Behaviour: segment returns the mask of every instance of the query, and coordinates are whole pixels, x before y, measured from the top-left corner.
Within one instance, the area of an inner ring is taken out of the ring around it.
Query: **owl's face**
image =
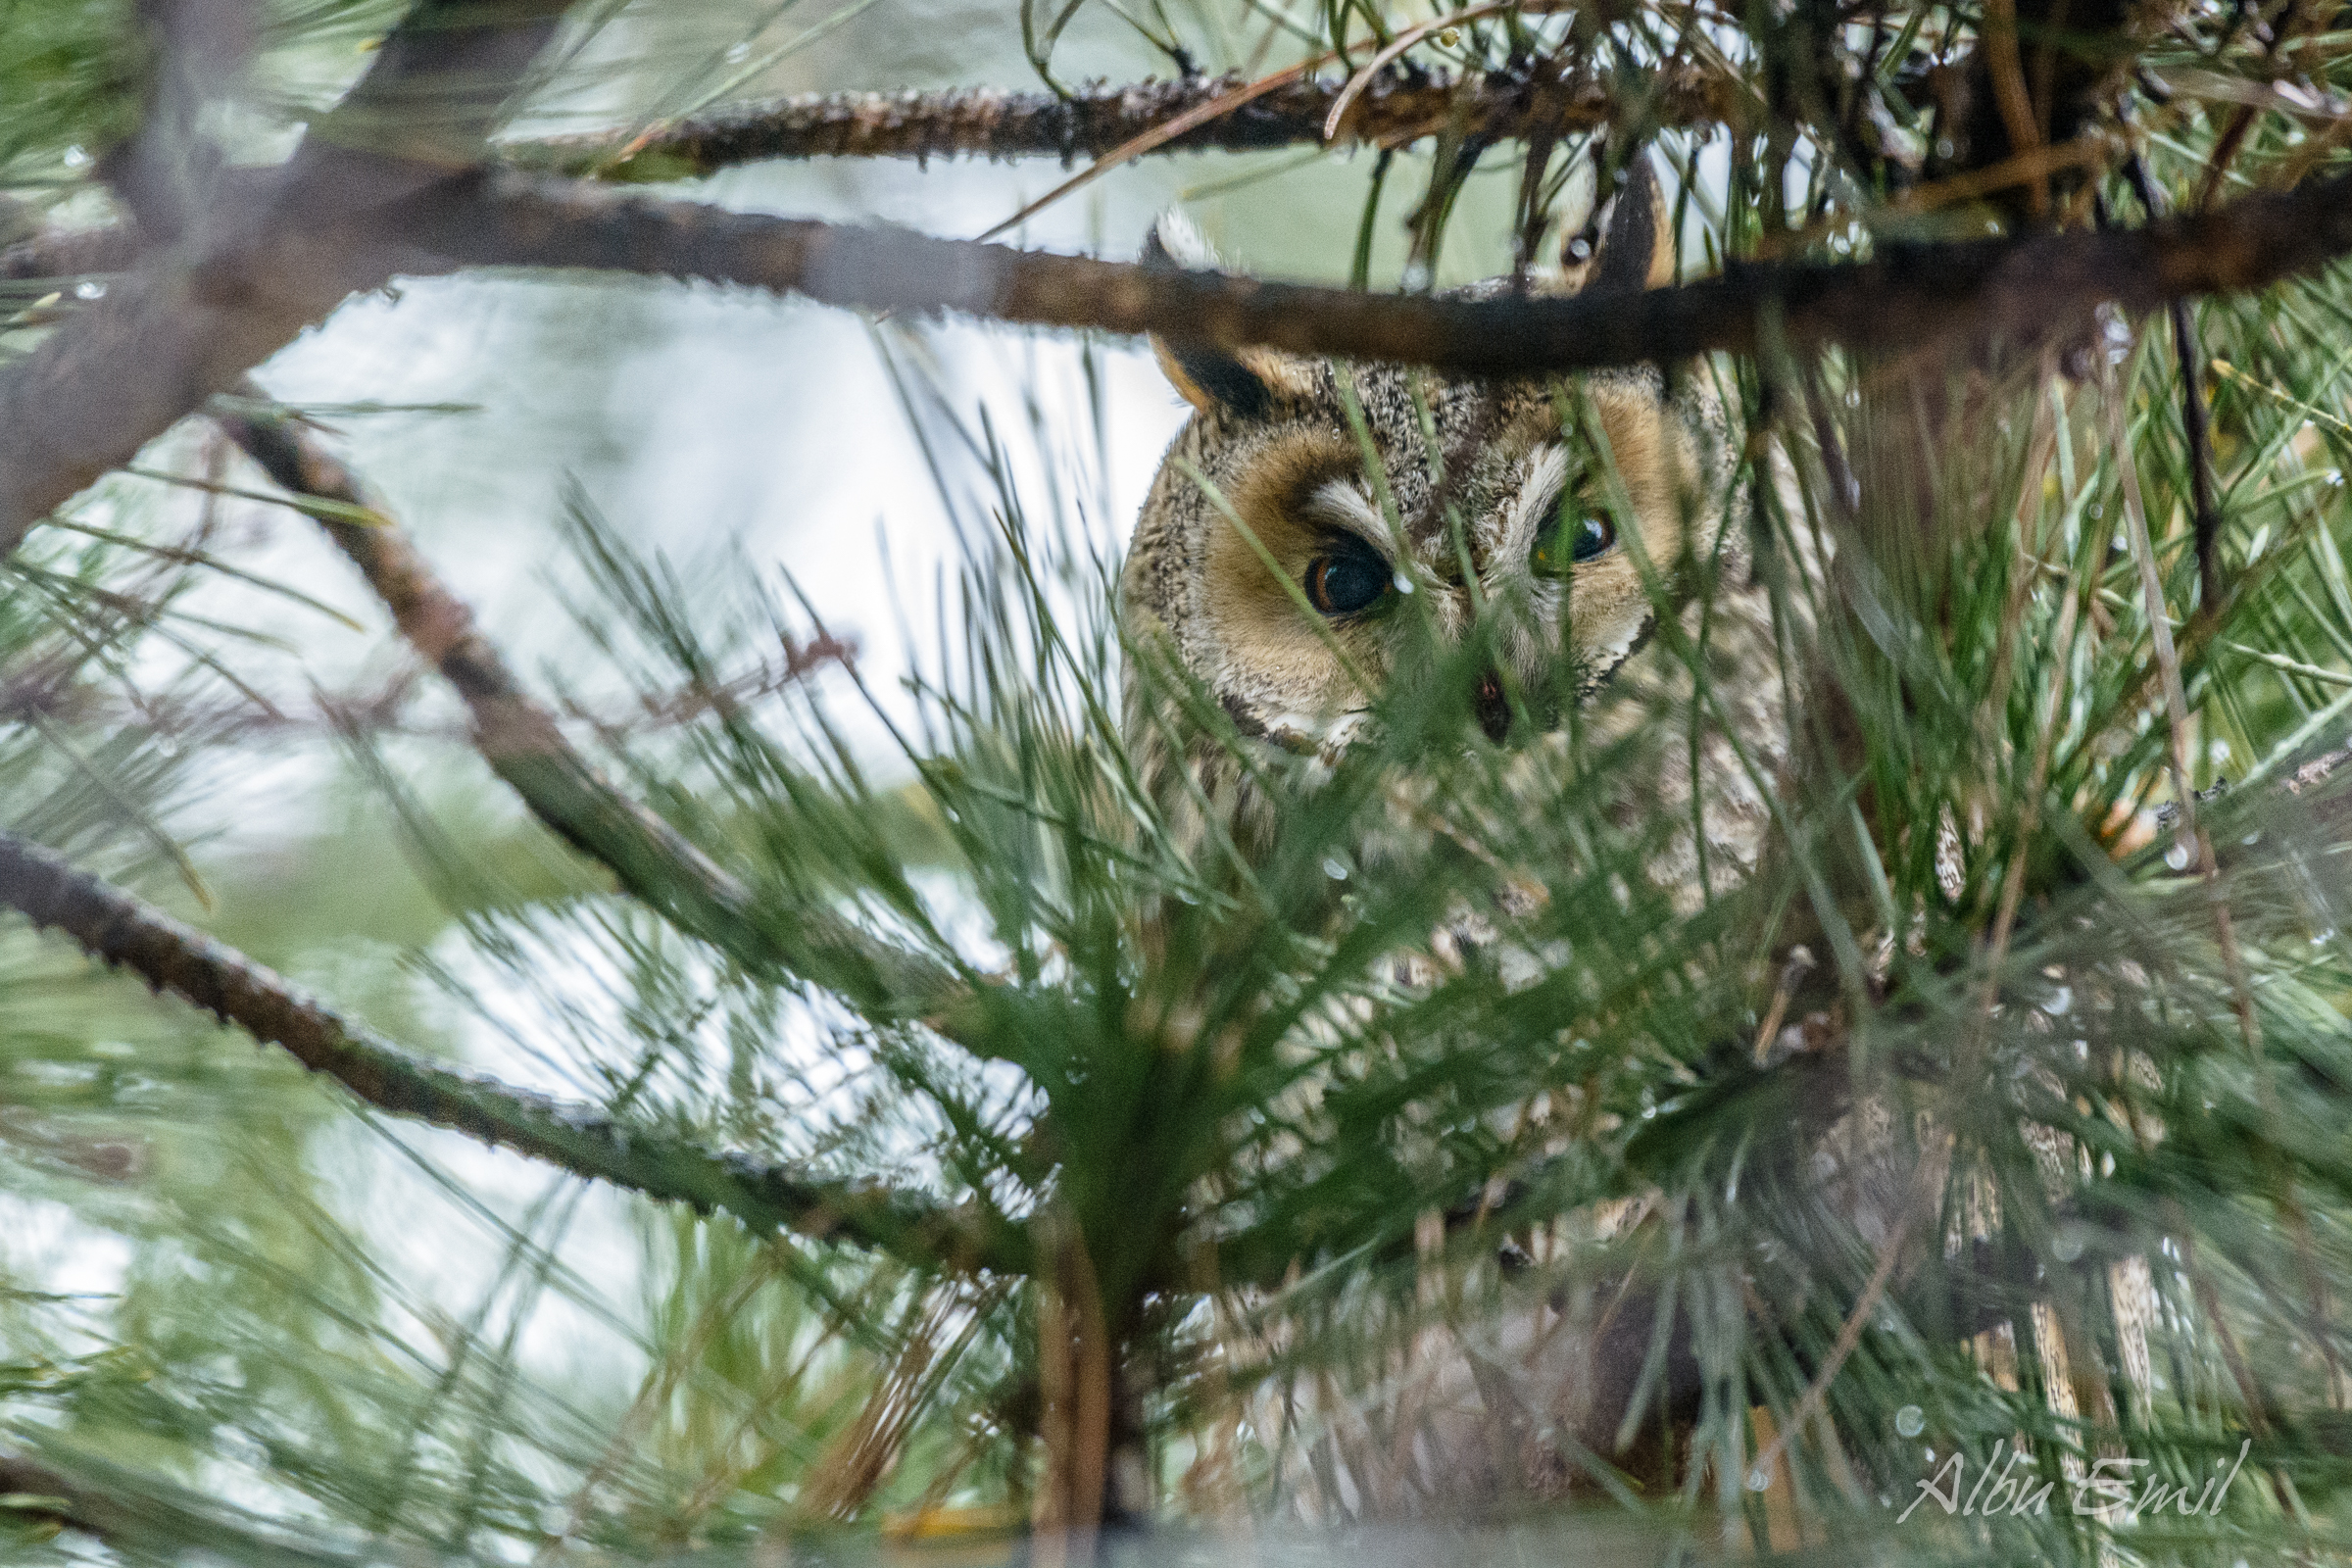
[[[1609,372],[1569,382],[1462,380],[1391,365],[1336,365],[1254,351],[1237,356],[1162,350],[1163,363],[1197,411],[1164,459],[1130,548],[1122,593],[1131,633],[1164,641],[1247,735],[1324,755],[1346,745],[1392,683],[1447,663],[1429,655],[1477,641],[1465,692],[1480,728],[1498,744],[1518,729],[1548,726],[1631,659],[1677,598],[1691,565],[1722,546],[1724,443],[1712,401],[1694,387],[1675,396],[1651,370]],[[1643,179],[1613,220],[1594,273],[1657,282],[1656,192]]]
[[[1245,732],[1314,750],[1341,743],[1399,671],[1422,664],[1433,638],[1442,649],[1483,632],[1489,657],[1470,693],[1479,723],[1493,741],[1506,740],[1517,714],[1541,724],[1557,721],[1561,704],[1596,689],[1642,644],[1689,559],[1715,542],[1699,514],[1712,499],[1689,416],[1648,372],[1588,378],[1579,387],[1446,380],[1399,368],[1259,360],[1253,370],[1262,391],[1246,410],[1214,402],[1198,414],[1164,461],[1130,555],[1124,592],[1130,619],[1161,628]],[[1361,434],[1348,416],[1344,383],[1361,412]]]

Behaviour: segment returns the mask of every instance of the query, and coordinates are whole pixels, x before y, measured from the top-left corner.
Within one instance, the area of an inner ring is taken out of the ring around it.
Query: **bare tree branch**
[[[188,264],[167,263],[131,275],[0,378],[0,554],[14,547],[25,528],[358,289],[392,275],[483,265],[627,270],[794,291],[839,306],[907,311],[950,310],[1024,323],[1160,333],[1180,343],[1275,348],[1500,374],[1587,368],[1753,349],[1767,318],[1787,345],[1916,349],[1962,331],[2034,341],[2106,300],[2137,310],[2185,295],[2261,286],[2352,250],[2352,175],[2247,197],[2222,210],[2160,220],[2137,229],[1886,248],[1861,266],[1743,264],[1707,282],[1626,297],[1508,299],[1387,297],[1015,251],[878,227],[852,227],[628,198],[476,170],[426,182],[426,166],[342,151],[331,116],[286,170],[224,192],[225,236]],[[396,94],[362,83],[354,115]]]
[[[661,817],[621,793],[563,736],[554,715],[528,694],[475,621],[470,609],[442,583],[403,531],[386,518],[377,526],[320,514],[318,523],[367,578],[411,645],[439,670],[468,707],[476,749],[543,823],[581,853],[609,867],[623,886],[676,925],[761,976],[809,980],[849,997],[866,1015],[925,1018],[953,1029],[949,1013],[969,988],[947,966],[893,946],[820,907],[789,912],[770,907]],[[242,408],[214,417],[283,490],[382,515],[381,509],[326,447],[290,418],[246,412],[267,400],[249,381],[239,389]]]
[[[137,0],[136,23],[148,37],[150,58],[139,128],[101,157],[98,170],[149,237],[167,242],[177,239],[202,206],[222,161],[217,144],[197,128],[204,102],[224,94],[242,75],[257,28],[249,0]]]
[[[282,1047],[307,1068],[332,1077],[368,1104],[666,1201],[685,1202],[701,1212],[725,1211],[757,1230],[782,1229],[872,1248],[921,1267],[1018,1269],[1026,1252],[1020,1235],[974,1204],[952,1209],[876,1183],[819,1180],[740,1152],[714,1152],[673,1133],[623,1124],[590,1103],[558,1100],[418,1058],[343,1017],[268,968],[24,839],[0,832],[0,900],[39,925],[61,930],[92,956],[133,970],[155,990],[171,992],[265,1042]]]
[[[1265,345],[1301,353],[1436,366],[1471,373],[1519,374],[1668,361],[1710,351],[1751,352],[1768,317],[1786,345],[1915,350],[1962,332],[2033,342],[2108,301],[2137,311],[2185,295],[2254,288],[2324,266],[2352,248],[2352,176],[2336,176],[2292,192],[2253,194],[2215,212],[2173,217],[2133,229],[1886,248],[1865,264],[1737,264],[1718,278],[1633,295],[1488,299],[1376,295],[949,241],[887,226],[848,226],[647,199],[510,174],[456,179],[414,203],[402,232],[453,264],[622,270],[795,292],[833,305],[902,312],[950,311],[1022,323],[1157,333],[1182,343],[1234,347]]]
[[[457,166],[475,162],[497,115],[552,33],[568,0],[416,0],[363,78],[279,168],[215,179],[181,245],[158,251],[0,376],[0,555],[14,550],[26,529],[358,290],[381,285],[404,260],[376,243],[375,215]]]
[[[982,156],[992,159],[1098,157],[1242,85],[1240,75],[1097,87],[1071,97],[983,88],[879,93],[816,94],[726,107],[647,132],[583,134],[501,143],[498,158],[523,170],[630,181],[701,176],[750,162],[822,157],[931,158]],[[1458,113],[1466,131],[1488,140],[1560,136],[1607,123],[1615,89],[1596,80],[1530,84],[1492,77],[1458,81],[1440,74],[1423,77],[1385,76],[1352,102],[1346,122],[1349,137],[1389,149],[1437,133]],[[1324,121],[1344,82],[1308,79],[1278,89],[1151,150],[1154,153],[1262,150],[1322,140]],[[135,263],[143,245],[133,228],[119,226],[47,235],[0,250],[0,280],[58,277],[122,270]],[[1694,64],[1677,61],[1655,76],[1655,123],[1668,129],[1722,122],[1734,83]]]
[[[134,266],[147,246],[134,224],[121,224],[41,233],[0,250],[0,282],[54,281],[122,270]]]
[[[505,144],[500,153],[518,168],[640,181],[697,176],[753,161],[821,157],[1095,158],[1246,84],[1241,75],[1097,87],[1064,100],[1050,93],[972,89],[922,92],[811,95],[725,108],[637,134],[585,134]],[[1586,131],[1608,122],[1620,89],[1595,76],[1535,89],[1522,80],[1385,76],[1349,104],[1345,130],[1354,139],[1394,148],[1455,124],[1462,133],[1493,140]],[[1155,148],[1153,152],[1260,150],[1324,140],[1323,123],[1345,83],[1308,78],[1269,92]],[[1655,123],[1667,129],[1717,123],[1728,115],[1735,83],[1694,64],[1677,61],[1655,76]]]

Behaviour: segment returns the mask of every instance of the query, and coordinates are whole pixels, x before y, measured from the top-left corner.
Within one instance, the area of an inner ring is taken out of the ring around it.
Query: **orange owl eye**
[[[1392,573],[1384,558],[1367,543],[1350,535],[1336,539],[1328,551],[1310,560],[1302,583],[1310,604],[1327,617],[1359,613],[1379,603],[1392,589]]]

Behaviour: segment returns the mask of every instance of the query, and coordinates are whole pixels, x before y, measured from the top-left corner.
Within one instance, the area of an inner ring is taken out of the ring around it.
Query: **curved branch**
[[[543,823],[584,855],[608,866],[626,889],[680,928],[764,977],[808,979],[844,995],[869,1016],[940,1019],[964,996],[965,981],[946,966],[887,943],[822,907],[795,912],[788,928],[740,882],[663,819],[618,790],[564,737],[553,714],[530,696],[475,622],[470,608],[444,585],[403,531],[386,519],[375,525],[313,514],[388,608],[401,634],[445,676],[468,709],[476,750]],[[266,393],[246,382],[244,407],[213,416],[281,489],[382,516],[373,499],[324,446],[286,416],[246,411],[267,405]]]
[[[715,1152],[673,1133],[623,1124],[590,1103],[559,1100],[428,1062],[350,1022],[274,972],[27,841],[0,832],[0,900],[39,925],[62,931],[92,956],[131,969],[157,991],[169,991],[336,1080],[368,1104],[538,1159],[576,1174],[710,1212],[724,1210],[756,1230],[788,1229],[810,1237],[855,1243],[927,1268],[1019,1268],[1025,1254],[1019,1234],[972,1204],[950,1209],[876,1183],[818,1180],[740,1152]]]
[[[224,172],[202,196],[180,244],[149,257],[0,375],[0,555],[14,550],[25,530],[326,314],[352,292],[379,286],[416,259],[390,252],[376,240],[380,212],[482,157],[484,137],[551,38],[570,0],[415,0],[338,108],[313,126],[289,161],[271,170]]]
[[[2325,265],[2352,248],[2352,174],[2126,229],[1884,249],[1863,265],[1740,264],[1715,279],[1630,296],[1482,299],[1369,295],[943,240],[896,228],[846,226],[612,195],[592,186],[473,171],[416,186],[416,167],[393,165],[370,187],[371,208],[347,195],[316,225],[264,226],[237,250],[119,287],[0,376],[0,554],[12,549],[25,528],[358,289],[383,282],[398,269],[422,273],[464,265],[620,270],[792,291],[834,305],[897,311],[955,311],[1022,323],[1157,333],[1181,345],[1251,346],[1505,375],[1602,368],[1754,349],[1767,326],[1782,344],[1921,350],[1963,333],[2033,342],[2106,301],[2137,310],[2192,294],[2255,288]]]
[[[923,92],[808,95],[724,108],[637,134],[593,133],[505,144],[500,153],[517,168],[626,180],[675,180],[760,160],[851,157],[1098,158],[1157,125],[1215,101],[1247,83],[1239,74],[1095,87],[1065,99],[1048,93],[970,88]],[[1491,141],[1588,130],[1608,122],[1621,95],[1612,83],[1593,78],[1536,86],[1497,78],[1452,79],[1441,74],[1416,78],[1388,74],[1350,103],[1344,125],[1351,138],[1391,148],[1456,126],[1462,133]],[[1152,152],[1262,150],[1324,140],[1323,125],[1345,83],[1307,78],[1273,90],[1161,145]],[[1722,122],[1737,85],[1693,64],[1679,61],[1664,68],[1653,80],[1655,124],[1669,129]]]
[[[2033,342],[2108,301],[2135,311],[2187,295],[2254,288],[2324,266],[2352,248],[2352,174],[2150,223],[2141,228],[1886,248],[1864,264],[1738,264],[1716,279],[1631,295],[1503,298],[1377,295],[945,240],[894,227],[841,225],[613,194],[588,185],[489,173],[457,179],[412,203],[400,232],[454,264],[629,271],[794,292],[833,305],[899,312],[950,311],[1020,323],[1156,333],[1182,344],[1238,348],[1259,344],[1305,354],[1436,366],[1467,373],[1509,375],[1615,367],[1755,349],[1767,325],[1785,345],[1918,350],[1961,334]]]

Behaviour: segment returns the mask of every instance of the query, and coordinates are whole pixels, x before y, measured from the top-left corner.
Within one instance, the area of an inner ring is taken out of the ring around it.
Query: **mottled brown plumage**
[[[1164,657],[1201,682],[1250,745],[1332,757],[1362,736],[1373,701],[1433,631],[1441,646],[1457,644],[1482,621],[1494,656],[1469,695],[1491,739],[1524,745],[1558,723],[1565,702],[1582,703],[1602,732],[1627,733],[1692,688],[1688,665],[1652,647],[1660,614],[1685,614],[1701,580],[1717,586],[1706,641],[1721,723],[1701,726],[1698,774],[1717,860],[1751,861],[1764,816],[1761,798],[1727,743],[1736,734],[1769,768],[1784,753],[1770,621],[1761,591],[1747,585],[1746,529],[1734,522],[1736,455],[1704,367],[1669,377],[1653,369],[1604,372],[1569,382],[1466,380],[1391,365],[1339,365],[1254,350],[1238,356],[1161,345],[1163,365],[1197,411],[1166,455],[1134,533],[1122,582],[1124,618],[1141,665]],[[1250,849],[1266,842],[1272,811],[1223,738],[1172,721],[1158,683],[1131,669],[1126,728],[1152,793],[1180,824],[1212,812]],[[1581,281],[1588,289],[1655,287],[1673,273],[1660,202],[1644,158]],[[1646,809],[1690,815],[1691,758],[1686,737],[1626,776]],[[1315,612],[1316,573],[1343,558],[1390,582],[1379,603],[1351,613]],[[1568,534],[1596,525],[1615,535],[1587,559],[1559,561]],[[1164,221],[1151,254],[1169,261],[1199,243]],[[1696,846],[1686,842],[1658,869],[1671,880],[1696,867]]]
[[[1168,452],[1138,522],[1123,573],[1122,608],[1131,647],[1126,737],[1154,800],[1191,842],[1222,826],[1248,855],[1273,844],[1279,809],[1225,734],[1186,718],[1151,666],[1170,663],[1203,687],[1250,749],[1333,759],[1365,739],[1379,695],[1429,666],[1428,636],[1442,649],[1489,633],[1487,667],[1463,695],[1492,745],[1548,748],[1573,702],[1591,735],[1620,741],[1605,782],[1620,818],[1658,828],[1648,873],[1688,907],[1701,900],[1701,834],[1710,883],[1718,891],[1755,863],[1768,814],[1762,790],[1788,755],[1781,667],[1765,591],[1751,581],[1738,455],[1705,367],[1605,372],[1570,382],[1466,380],[1390,365],[1335,365],[1265,352],[1208,353],[1163,344],[1162,365],[1197,411]],[[1371,1514],[1472,1511],[1569,1485],[1571,1446],[1609,1454],[1647,1352],[1652,1317],[1644,1296],[1587,1286],[1504,1317],[1477,1344],[1432,1328],[1413,1334],[1400,1381],[1374,1427],[1420,1433],[1416,1442],[1357,1443],[1334,1420],[1328,1468],[1346,1487],[1302,1508]],[[1661,203],[1643,159],[1580,284],[1588,289],[1656,287],[1672,275]],[[1402,969],[1425,973],[1464,937],[1492,938],[1510,911],[1462,907]],[[1644,1205],[1570,1217],[1545,1246],[1570,1247],[1641,1222]],[[1515,866],[1513,880],[1538,900],[1563,867]],[[1167,261],[1189,248],[1164,222],[1153,251]],[[1377,853],[1360,857],[1367,876],[1383,874]],[[1668,616],[1689,636],[1656,636]]]

